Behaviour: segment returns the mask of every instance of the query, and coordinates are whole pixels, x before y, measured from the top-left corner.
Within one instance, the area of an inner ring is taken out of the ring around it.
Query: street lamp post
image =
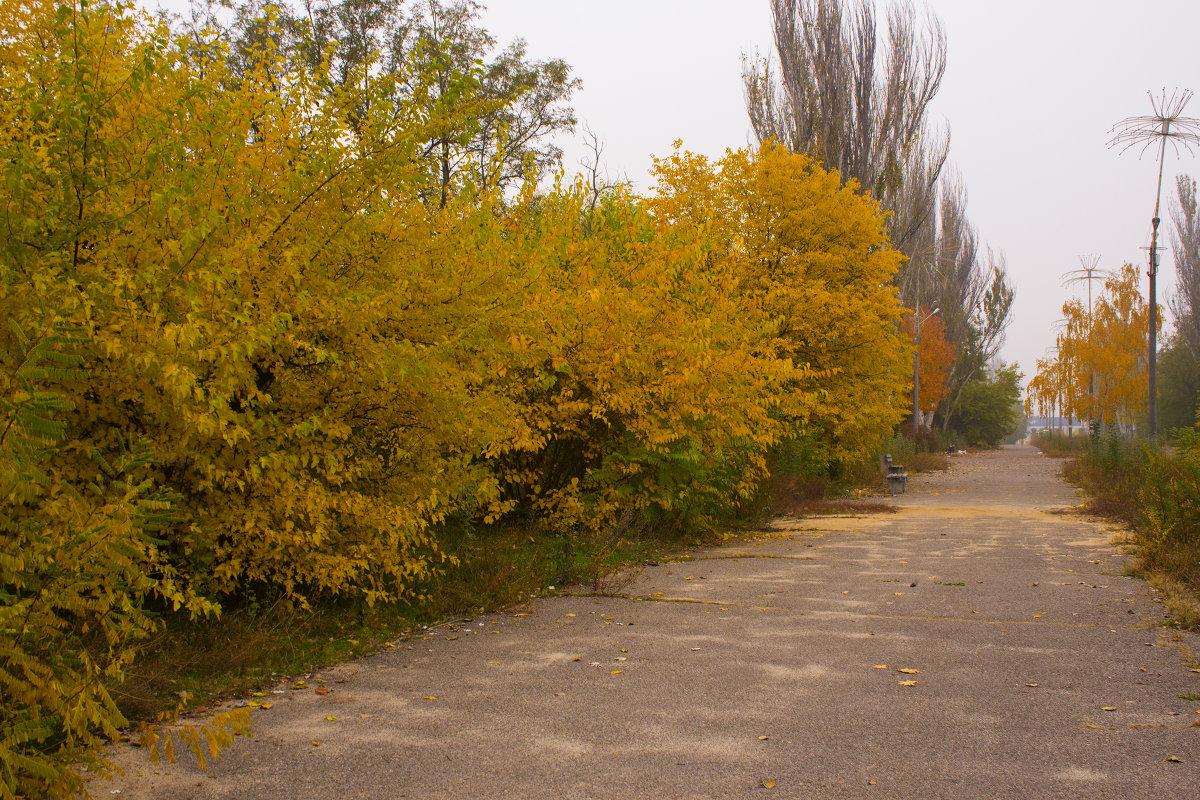
[[[1181,116],[1193,93],[1186,90],[1175,90],[1169,97],[1164,90],[1160,98],[1148,93],[1154,114],[1127,118],[1117,123],[1111,130],[1110,147],[1118,147],[1122,152],[1141,144],[1141,155],[1154,144],[1159,144],[1159,168],[1149,261],[1149,308],[1150,314],[1148,338],[1148,430],[1151,437],[1156,435],[1157,390],[1156,382],[1157,310],[1156,282],[1158,265],[1157,236],[1160,219],[1159,215],[1165,146],[1169,140],[1178,155],[1181,147],[1191,154],[1193,146],[1200,146],[1200,120]]]

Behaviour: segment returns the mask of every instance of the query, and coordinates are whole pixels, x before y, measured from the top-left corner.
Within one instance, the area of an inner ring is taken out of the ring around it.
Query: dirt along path
[[[1060,510],[1080,501],[1056,476],[1059,463],[1020,446],[957,459],[950,473],[912,479],[896,514],[780,522],[771,533],[645,568],[614,596],[564,596],[535,600],[524,610],[466,620],[310,677],[306,690],[278,687],[271,710],[254,710],[254,732],[203,773],[188,761],[158,768],[133,749],[118,754],[127,775],[92,787],[96,797],[306,800],[353,798],[913,798],[1180,798],[1200,796],[1200,635],[1163,628],[1164,612],[1145,583],[1122,575],[1123,559],[1107,526]],[[313,694],[317,678],[329,693]]]

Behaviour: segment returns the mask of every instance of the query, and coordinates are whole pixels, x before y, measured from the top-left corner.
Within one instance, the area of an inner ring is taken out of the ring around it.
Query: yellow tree
[[[905,403],[906,364],[911,363],[911,348],[900,332],[902,309],[890,281],[903,257],[889,246],[879,206],[806,157],[768,143],[755,150],[728,151],[717,163],[682,150],[655,162],[653,173],[658,182],[648,206],[657,217],[711,232],[715,241],[708,260],[715,265],[732,264],[738,281],[734,291],[765,309],[778,326],[777,354],[799,370],[781,410],[793,434],[816,441],[828,460],[846,462],[860,457],[901,420]]]
[[[1058,337],[1056,358],[1049,361],[1038,361],[1038,374],[1030,381],[1027,405],[1044,413],[1056,408],[1059,413],[1128,429],[1145,413],[1146,361],[1141,341],[1149,321],[1148,308],[1139,291],[1139,273],[1127,263],[1120,271],[1108,279],[1090,314],[1080,301],[1074,299],[1063,305],[1064,322],[1062,334]]]

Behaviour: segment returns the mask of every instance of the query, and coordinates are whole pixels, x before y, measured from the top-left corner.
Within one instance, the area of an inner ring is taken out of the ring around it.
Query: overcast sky
[[[1019,363],[1028,376],[1052,347],[1063,300],[1084,286],[1063,287],[1061,274],[1078,267],[1080,254],[1100,255],[1100,267],[1115,268],[1127,260],[1145,266],[1157,175],[1154,154],[1119,153],[1106,147],[1111,126],[1123,117],[1151,113],[1147,90],[1200,89],[1200,3],[1195,0],[1003,0],[934,0],[928,5],[946,27],[949,61],[932,119],[951,129],[951,160],[968,190],[968,211],[984,242],[1005,253],[1016,296],[1015,313],[1002,357]],[[669,153],[671,140],[682,138],[687,148],[713,155],[750,142],[740,82],[741,54],[772,48],[768,0],[611,0],[601,3],[572,0],[493,0],[484,21],[500,41],[524,37],[534,58],[564,57],[584,82],[574,102],[580,118],[605,140],[607,167],[646,188],[650,156]],[[1168,148],[1164,185],[1164,209],[1178,171],[1200,177],[1200,155],[1175,157]],[[1173,258],[1163,253],[1159,298],[1173,285]],[[1200,117],[1199,97],[1188,108],[1188,116]],[[569,166],[581,156],[577,149],[568,155]]]
[[[1147,90],[1200,89],[1200,0],[932,0],[927,5],[944,23],[948,41],[948,67],[933,109],[933,122],[951,128],[951,161],[968,191],[968,212],[985,243],[1004,252],[1016,294],[1015,314],[1002,355],[1032,375],[1036,359],[1050,354],[1063,301],[1074,291],[1085,297],[1085,286],[1062,286],[1061,275],[1078,267],[1081,254],[1099,255],[1101,268],[1116,268],[1126,261],[1146,265],[1157,173],[1154,153],[1119,153],[1106,147],[1112,125],[1124,117],[1151,113]],[[768,0],[491,0],[482,21],[501,44],[524,37],[532,59],[564,58],[584,84],[573,100],[580,120],[604,139],[606,169],[646,190],[651,156],[668,154],[672,140],[681,138],[688,149],[715,156],[751,142],[740,82],[742,54],[772,49]],[[1175,156],[1168,147],[1163,195],[1164,232],[1176,173],[1200,176],[1200,154]],[[1160,302],[1175,281],[1169,250],[1162,257]],[[584,154],[578,138],[563,141],[569,172]],[[1200,117],[1199,97],[1188,108],[1188,116]]]

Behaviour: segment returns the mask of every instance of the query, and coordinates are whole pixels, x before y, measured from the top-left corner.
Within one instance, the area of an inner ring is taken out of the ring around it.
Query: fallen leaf
[[[622,674],[624,670],[613,670],[608,674],[613,675]]]
[[[760,782],[760,787],[768,789],[773,789],[775,786],[775,779],[765,779]]]
[[[273,704],[269,702],[263,702],[258,704],[258,707],[265,710],[270,710],[273,706]]]
[[[867,785],[877,785],[877,782],[873,780],[869,780],[867,783],[869,784]]]
[[[331,722],[336,720],[336,717],[332,716],[325,716],[323,720]]]
[[[1032,616],[1034,616],[1034,618],[1040,618],[1045,615],[1043,614],[1045,613],[1038,613]]]
[[[897,670],[898,672],[906,674],[920,674],[920,670],[908,668],[902,668]]]
[[[907,681],[900,681],[898,685],[909,687],[917,685],[918,682],[915,680],[909,680]]]
[[[1169,762],[1178,763],[1182,763],[1182,759],[1173,755],[1166,758],[1165,761]]]
[[[1104,706],[1106,707],[1101,707],[1100,710],[1107,711],[1116,711],[1118,707],[1110,706]]]
[[[699,651],[702,649],[698,647],[694,647],[689,649],[692,651]]]
[[[435,700],[438,698],[435,696],[426,696],[422,699],[431,700]]]
[[[614,660],[618,662],[623,662],[627,661],[627,657],[616,657]]]
[[[312,740],[311,743],[312,746],[316,747],[320,746],[321,742],[318,740]]]
[[[625,648],[621,648],[619,652],[624,653],[630,652],[629,651],[629,650]]]
[[[487,664],[492,665],[498,665],[502,663],[501,661],[497,660],[491,660],[487,662]]]
[[[570,617],[574,617],[577,615],[573,613],[568,613],[564,616]]]
[[[314,693],[318,695],[322,695],[323,696],[329,694],[329,689],[322,687],[318,687],[314,689]]]
[[[267,693],[263,692],[254,692],[250,694],[253,697],[265,697]]]
[[[459,639],[457,635],[451,635],[453,636],[448,636],[447,635],[446,640],[450,641]]]
[[[760,741],[764,741],[769,739],[769,736],[765,735],[757,737]]]
[[[1035,688],[1039,686],[1039,684],[1037,683],[1026,683],[1025,686]]]
[[[887,669],[889,665],[883,664],[878,664],[873,666],[876,669]]]
[[[385,641],[384,646],[390,648],[395,648],[396,646],[394,643],[390,642],[386,642]]]

